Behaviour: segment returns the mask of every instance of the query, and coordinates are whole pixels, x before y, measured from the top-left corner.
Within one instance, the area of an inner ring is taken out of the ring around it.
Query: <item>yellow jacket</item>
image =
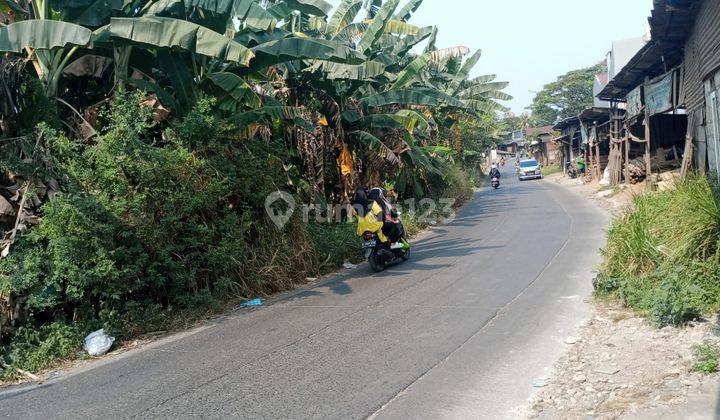
[[[382,217],[377,217],[383,212],[381,207],[375,202],[373,202],[369,212],[363,217],[358,216],[358,222],[357,233],[360,237],[365,232],[372,232],[377,234],[381,242],[387,242],[388,240],[386,236],[382,233],[383,222],[381,221]]]

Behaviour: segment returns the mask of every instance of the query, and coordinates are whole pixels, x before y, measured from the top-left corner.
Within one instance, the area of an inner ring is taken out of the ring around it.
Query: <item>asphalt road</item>
[[[602,246],[607,216],[592,204],[547,181],[517,181],[507,171],[500,191],[481,190],[450,224],[434,227],[415,243],[412,260],[374,275],[365,264],[354,270],[346,270],[318,284],[281,296],[262,308],[240,310],[186,333],[170,337],[135,351],[111,357],[43,383],[0,391],[0,417],[9,418],[366,418],[513,418],[533,392],[533,382],[550,373],[552,364],[562,353],[565,340],[590,313],[584,300],[591,292],[592,269],[599,261],[598,248]]]

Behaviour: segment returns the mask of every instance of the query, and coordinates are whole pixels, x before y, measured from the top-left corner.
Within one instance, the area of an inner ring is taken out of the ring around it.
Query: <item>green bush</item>
[[[99,120],[105,124],[92,144],[83,144],[45,127],[41,131],[55,161],[52,166],[64,175],[65,191],[43,206],[43,223],[20,237],[9,257],[0,260],[0,293],[21,302],[21,322],[8,337],[6,327],[0,341],[12,349],[13,366],[35,371],[44,365],[36,360],[66,356],[66,351],[56,354],[43,350],[57,344],[57,334],[45,330],[55,323],[70,320],[76,349],[83,335],[100,326],[121,339],[152,330],[170,328],[178,324],[178,317],[195,317],[221,307],[219,302],[283,290],[319,271],[320,253],[328,253],[331,246],[342,250],[349,235],[340,229],[325,242],[312,242],[304,224],[294,221],[280,231],[270,225],[264,211],[264,197],[287,183],[282,154],[285,146],[271,142],[240,143],[222,134],[222,126],[212,117],[213,102],[201,100],[193,113],[164,132],[162,144],[157,141],[157,125],[151,121],[150,109],[140,105],[142,94],[118,94]]]
[[[0,359],[11,368],[0,371],[0,379],[11,379],[16,373],[16,369],[22,369],[28,371],[38,371],[45,368],[57,360],[71,357],[79,348],[83,337],[78,327],[61,322],[55,322],[37,327],[21,327],[17,329],[13,343],[5,348],[5,354]]]
[[[707,374],[717,373],[720,361],[720,350],[716,345],[709,342],[694,346],[695,365],[693,367],[695,371]]]
[[[604,260],[600,274],[594,284],[597,295],[604,296],[615,296],[625,304],[647,315],[657,325],[679,325],[706,313],[720,310],[720,246],[720,196],[707,179],[695,177],[677,185],[675,189],[636,197],[633,208],[613,223],[609,231],[608,242],[603,252]]]

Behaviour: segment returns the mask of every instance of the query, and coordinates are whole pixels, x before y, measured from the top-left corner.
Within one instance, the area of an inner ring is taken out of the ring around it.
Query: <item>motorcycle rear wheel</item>
[[[386,267],[385,265],[375,251],[373,251],[369,257],[368,260],[370,266],[374,272],[378,273],[384,271]]]

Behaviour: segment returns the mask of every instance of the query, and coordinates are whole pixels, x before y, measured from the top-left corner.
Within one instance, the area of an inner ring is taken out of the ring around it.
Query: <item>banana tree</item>
[[[26,55],[31,61],[34,66],[38,76],[45,86],[48,97],[57,97],[59,85],[64,67],[80,48],[89,45],[91,38],[91,31],[81,26],[65,22],[42,19],[32,19],[12,23],[6,26],[0,27],[0,51]]]

